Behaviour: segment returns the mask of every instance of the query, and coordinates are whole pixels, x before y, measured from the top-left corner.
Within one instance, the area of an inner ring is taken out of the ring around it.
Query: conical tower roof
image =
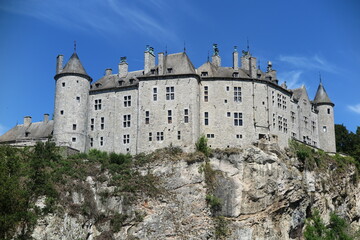
[[[67,75],[79,75],[86,78],[90,81],[91,81],[91,77],[87,74],[76,52],[74,52],[65,66],[60,73],[55,76],[55,79],[57,79],[62,76]]]
[[[313,102],[316,104],[329,104],[334,105],[328,96],[321,82],[320,82],[315,98]]]

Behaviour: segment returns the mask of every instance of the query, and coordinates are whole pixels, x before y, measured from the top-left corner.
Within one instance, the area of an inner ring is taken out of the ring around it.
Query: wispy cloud
[[[0,136],[4,134],[8,129],[7,127],[1,124],[0,125]]]
[[[149,0],[149,2],[118,0],[104,0],[100,1],[94,0],[80,1],[64,0],[60,1],[54,0],[41,1],[35,0],[16,0],[12,1],[0,1],[0,10],[33,17],[45,22],[69,29],[81,30],[90,33],[96,32],[119,37],[123,37],[127,34],[136,34],[156,40],[160,36],[174,42],[178,41],[177,37],[165,13],[170,11],[160,11],[168,7],[168,2],[163,0]]]
[[[337,67],[336,67],[323,58],[317,55],[309,56],[311,57],[297,56],[292,56],[280,55],[279,60],[283,62],[287,63],[295,67],[300,69],[315,70],[334,73],[338,71]]]
[[[295,88],[299,88],[300,86],[304,84],[304,83],[299,81],[302,73],[302,71],[290,71],[286,72],[283,72],[278,74],[278,77],[282,82],[286,82],[287,87],[291,89]]]
[[[350,105],[349,104],[348,109],[355,113],[360,114],[360,102],[359,104],[354,105]]]

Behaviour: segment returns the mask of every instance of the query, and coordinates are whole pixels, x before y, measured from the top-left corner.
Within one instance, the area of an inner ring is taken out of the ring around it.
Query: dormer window
[[[134,83],[134,79],[130,79],[129,81],[131,85],[132,84]]]
[[[123,80],[119,80],[118,82],[119,86],[121,86],[125,83],[124,82]]]
[[[172,73],[173,72],[173,68],[167,68],[167,73]]]
[[[95,83],[95,85],[97,88],[101,86],[101,83]]]
[[[29,137],[30,133],[31,132],[25,132],[25,137]]]
[[[236,77],[239,77],[239,73],[238,72],[234,72],[233,75],[234,79]]]
[[[151,70],[151,74],[155,74],[155,69],[151,69],[150,72]]]
[[[201,76],[208,76],[208,72],[201,72]]]

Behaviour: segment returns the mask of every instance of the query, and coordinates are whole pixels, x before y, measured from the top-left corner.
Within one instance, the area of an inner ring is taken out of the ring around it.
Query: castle
[[[75,51],[63,67],[63,55],[58,55],[57,60],[55,80],[56,84],[54,120],[49,120],[47,115],[37,128],[30,117],[25,117],[24,124],[18,125],[0,137],[0,142],[7,143],[23,142],[27,139],[41,139],[45,134],[52,135],[57,145],[70,147],[83,152],[93,148],[110,152],[137,154],[141,152],[147,152],[172,145],[192,150],[198,138],[203,135],[208,138],[208,144],[214,148],[238,147],[251,144],[260,139],[277,142],[281,148],[288,146],[289,139],[293,138],[328,152],[336,152],[333,105],[320,81],[315,98],[311,101],[304,86],[297,89],[288,89],[285,83],[279,85],[272,63],[268,62],[267,71],[263,72],[257,67],[256,60],[248,51],[242,51],[240,58],[236,46],[232,54],[233,60],[233,67],[222,67],[218,46],[214,44],[212,58],[196,69],[185,52],[170,54],[158,53],[157,64],[154,49],[148,45],[144,54],[144,70],[129,72],[126,57],[121,57],[117,73],[113,73],[111,69],[106,69],[104,76],[93,83],[91,78],[86,72]],[[33,134],[31,128],[36,129]]]

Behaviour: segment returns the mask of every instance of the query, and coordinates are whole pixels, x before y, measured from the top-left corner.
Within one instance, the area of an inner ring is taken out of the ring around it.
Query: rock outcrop
[[[281,151],[274,146],[267,146],[262,149],[252,146],[242,149],[214,151],[207,164],[212,168],[212,182],[206,181],[206,171],[204,171],[204,161],[188,161],[185,153],[176,160],[164,158],[151,162],[137,169],[144,175],[150,173],[158,177],[161,193],[154,197],[145,195],[132,199],[120,194],[114,194],[116,187],[110,184],[108,172],[104,174],[105,180],[101,182],[88,175],[85,180],[76,180],[73,188],[67,190],[59,204],[58,210],[39,219],[31,236],[36,239],[184,239],[240,239],[244,240],[259,239],[301,239],[305,221],[313,209],[318,209],[326,222],[330,212],[335,212],[350,221],[352,227],[356,228],[360,227],[360,188],[356,180],[356,172],[353,166],[339,173],[329,169],[325,171],[305,171],[304,164],[289,152]],[[220,201],[220,208],[214,210],[206,199],[209,194]],[[73,211],[74,207],[81,210]],[[40,198],[38,205],[42,206]],[[63,202],[66,197],[67,202]]]

